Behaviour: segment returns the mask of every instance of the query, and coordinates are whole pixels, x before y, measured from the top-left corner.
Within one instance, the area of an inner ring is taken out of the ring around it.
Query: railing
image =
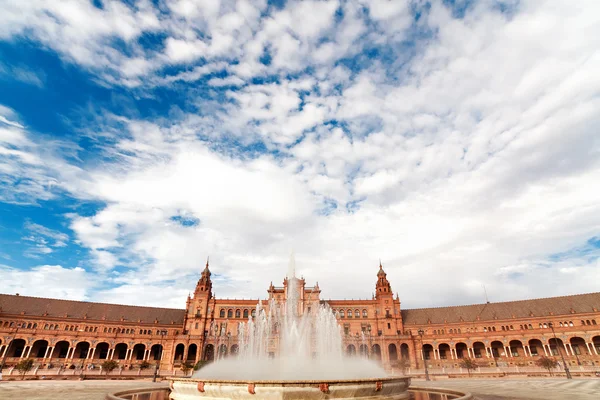
[[[501,374],[506,375],[550,375],[547,369],[535,366],[510,366],[504,367],[500,366],[498,367],[479,367],[470,371],[470,375],[475,376],[484,376]],[[428,371],[430,375],[448,376],[455,375],[469,375],[469,371],[465,368],[455,367],[443,368],[435,367],[428,367]],[[571,373],[575,375],[588,375],[595,376],[600,373],[600,366],[570,366]],[[406,375],[415,376],[425,375],[425,368],[408,368],[405,372]],[[557,375],[564,374],[564,370],[561,365],[550,370],[552,375]],[[393,369],[392,373],[399,373],[399,369]]]

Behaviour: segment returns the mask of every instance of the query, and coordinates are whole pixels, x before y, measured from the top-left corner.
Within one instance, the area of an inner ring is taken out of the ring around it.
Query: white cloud
[[[2,282],[2,292],[12,294],[18,293],[21,295],[50,298],[54,298],[74,300],[87,300],[90,291],[94,286],[83,268],[66,268],[59,265],[42,265],[34,267],[28,270],[23,270],[9,267],[4,265],[0,265],[0,282]]]
[[[123,72],[130,77],[148,73],[164,63],[191,63],[202,57],[210,61],[172,76],[150,80],[158,84],[193,81],[222,70],[231,75],[207,81],[214,87],[245,85],[225,93],[234,103],[220,106],[218,111],[154,121],[119,120],[127,132],[105,151],[113,162],[78,169],[43,152],[12,114],[0,138],[3,176],[28,176],[32,182],[27,195],[44,200],[52,195],[38,186],[48,177],[56,179],[62,190],[105,202],[107,206],[92,216],[71,215],[71,227],[103,273],[123,263],[125,272],[112,271],[111,282],[123,286],[97,293],[99,300],[117,296],[139,303],[182,305],[185,288],[190,290],[207,254],[211,256],[217,296],[263,298],[269,281],[283,278],[290,249],[296,249],[298,269],[310,282],[319,281],[325,297],[370,297],[380,257],[405,307],[483,301],[483,283],[493,301],[595,290],[590,283],[598,281],[597,261],[589,259],[552,260],[550,255],[571,250],[597,234],[600,226],[600,142],[597,134],[600,85],[596,2],[585,2],[578,8],[567,2],[521,2],[513,15],[502,14],[485,1],[468,10],[464,19],[458,19],[440,2],[434,2],[417,27],[432,32],[432,38],[418,38],[414,58],[403,59],[401,43],[408,30],[406,2],[372,2],[367,21],[361,6],[353,2],[342,3],[343,18],[334,25],[336,2],[321,3],[313,25],[306,24],[307,13],[297,11],[317,4],[294,3],[260,21],[256,13],[265,7],[239,1],[234,9],[221,4],[180,1],[168,4],[177,16],[160,25],[169,33],[164,53],[151,55]],[[362,60],[361,71],[334,63],[376,44],[393,51],[390,62]],[[234,138],[246,145],[259,138],[272,153],[252,157],[220,141]],[[111,36],[132,39],[143,30],[101,29],[93,38]],[[156,290],[166,280],[176,280],[159,298],[148,299],[143,293]],[[183,226],[171,217],[183,215],[197,217],[198,225]],[[271,83],[252,83],[251,76],[276,73]],[[78,50],[103,55],[107,49],[88,46]],[[231,64],[218,58],[229,51],[238,62]],[[270,51],[272,66],[259,63],[266,50]],[[141,18],[138,11],[122,9],[128,18]],[[4,199],[16,198],[17,186]],[[216,33],[199,38],[199,30]],[[1,32],[16,30],[11,24]],[[301,73],[309,66],[314,74]]]

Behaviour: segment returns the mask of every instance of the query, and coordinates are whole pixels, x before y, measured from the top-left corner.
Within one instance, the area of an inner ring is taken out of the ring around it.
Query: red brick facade
[[[321,304],[328,304],[337,315],[343,332],[346,352],[379,360],[388,368],[403,357],[415,368],[423,368],[423,357],[431,367],[456,366],[463,357],[477,358],[484,365],[531,365],[539,354],[558,355],[559,349],[571,365],[600,365],[600,293],[596,293],[530,300],[448,307],[402,310],[398,296],[394,296],[384,271],[380,264],[376,285],[376,292],[371,300],[322,300],[319,286],[307,287],[303,279],[298,280],[300,286],[299,313],[309,312]],[[160,363],[160,370],[173,370],[186,361],[193,364],[201,359],[230,356],[237,351],[237,326],[256,312],[257,300],[218,299],[214,297],[210,272],[207,264],[196,286],[193,296],[188,297],[185,310],[117,305],[38,298],[15,295],[0,295],[0,359],[11,365],[26,357],[33,358],[38,365],[98,365],[106,359],[114,359],[127,368],[146,361],[152,364]],[[284,302],[287,295],[287,278],[281,287],[270,285],[267,300],[260,301],[263,307],[268,307],[270,300]],[[555,341],[550,322],[557,336]]]

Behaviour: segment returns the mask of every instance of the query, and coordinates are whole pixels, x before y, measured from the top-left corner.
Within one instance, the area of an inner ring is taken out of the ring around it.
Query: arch
[[[438,350],[440,359],[447,359],[452,358],[451,355],[450,346],[446,343],[441,343],[440,345],[439,343]]]
[[[191,344],[188,346],[188,350],[187,361],[195,361],[197,357],[198,347],[196,344]]]
[[[90,343],[85,341],[77,343],[72,358],[83,359],[87,358],[88,353],[90,348]]]
[[[546,354],[545,353],[543,343],[538,339],[530,339],[528,342],[529,350],[532,356],[537,356]]]
[[[400,355],[401,359],[405,360],[409,360],[410,359],[410,355],[409,348],[408,344],[404,343],[403,342],[400,346]]]
[[[381,349],[379,345],[380,344],[374,344],[371,349],[371,353],[373,358],[379,360],[381,360]]]
[[[591,354],[588,349],[587,347],[584,339],[580,337],[572,337],[569,341],[570,344],[572,349],[575,356]]]
[[[254,318],[256,315],[256,309],[252,309],[251,314],[252,317]]]
[[[363,309],[362,312],[363,319],[364,318],[368,318],[368,313],[367,309]]]
[[[468,355],[468,348],[466,344],[462,342],[458,342],[455,346],[456,355],[458,359],[469,358]]]
[[[478,342],[474,342],[472,346],[473,352],[475,358],[482,358],[486,353],[485,346],[483,342],[477,341]]]
[[[220,309],[220,313],[219,314],[220,318],[225,318],[226,313],[225,309]]]
[[[351,357],[356,355],[356,349],[354,345],[352,344],[351,344],[347,346],[346,352],[347,356],[349,356]]]
[[[55,344],[53,352],[53,357],[59,358],[66,358],[69,350],[70,346],[69,342],[65,341],[60,341]]]
[[[243,312],[243,317],[244,319],[248,319],[249,314],[248,309],[244,309]]]
[[[45,358],[49,343],[45,340],[38,340],[33,343],[31,352],[30,353],[30,357],[35,358]]]
[[[514,357],[521,357],[525,356],[525,351],[522,342],[519,340],[511,340],[509,343],[510,354]]]
[[[126,358],[128,350],[128,345],[124,343],[120,343],[116,345],[114,349],[113,358],[115,358],[119,360],[123,360]]]
[[[348,309],[347,312],[347,318],[351,318],[353,317],[353,313],[351,309]]]
[[[132,352],[132,358],[136,360],[144,360],[145,353],[146,347],[144,344],[139,343],[134,345]]]
[[[231,346],[231,348],[230,352],[231,356],[237,356],[239,352],[239,345],[237,344],[235,344]]]
[[[431,355],[433,352],[433,346],[430,344],[424,344],[422,348],[423,356],[423,357],[425,360],[429,360],[431,359]]]
[[[592,339],[592,344],[596,350],[597,353],[600,354],[600,336],[594,336]]]
[[[354,312],[355,319],[356,318],[360,318],[360,311],[359,309],[355,309]]]
[[[227,357],[228,351],[227,345],[223,344],[221,344],[218,348],[218,353],[219,358],[222,358]]]
[[[344,318],[345,317],[345,313],[343,309],[341,309],[340,308],[339,313],[340,318]]]
[[[548,344],[550,348],[551,354],[554,356],[559,356],[562,349],[564,349],[563,345],[563,341],[559,338],[551,338],[548,340]]]
[[[227,314],[227,318],[232,318],[233,316],[233,311],[232,309],[228,309]]]
[[[236,309],[235,312],[235,318],[237,319],[241,318],[241,311],[240,309]]]
[[[161,344],[155,344],[151,347],[150,352],[150,358],[153,360],[157,361],[161,359],[162,357],[163,348]]]
[[[394,343],[390,343],[388,346],[389,361],[395,361],[398,359],[397,348],[395,344]]]
[[[505,353],[504,344],[500,341],[491,341],[490,347],[492,351],[492,355],[495,359],[496,358],[506,357],[508,355]]]
[[[205,348],[204,360],[207,361],[213,361],[214,359],[214,345],[212,344],[207,344]]]
[[[10,348],[7,354],[7,357],[20,357],[22,356],[26,346],[26,341],[23,339],[14,339],[13,341],[8,343]]]
[[[368,347],[366,344],[361,344],[359,347],[359,355],[364,358],[368,358],[369,354]]]
[[[181,343],[180,343],[176,346],[174,356],[174,361],[182,361],[183,359],[184,354],[185,350],[185,345]]]
[[[107,342],[102,342],[98,344],[97,343],[96,349],[94,352],[93,358],[95,359],[104,360],[108,358],[108,357],[110,346]]]

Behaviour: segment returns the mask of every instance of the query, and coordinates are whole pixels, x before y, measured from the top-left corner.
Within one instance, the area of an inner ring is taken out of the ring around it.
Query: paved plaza
[[[521,379],[508,380],[490,379],[459,379],[428,382],[420,380],[414,380],[412,385],[423,387],[437,387],[468,391],[474,394],[478,400],[598,400],[600,396],[600,379],[585,379],[568,381],[563,379],[537,379],[533,380]],[[149,381],[11,381],[9,382],[0,382],[0,399],[27,400],[71,399],[76,400],[103,400],[106,393],[135,388],[160,387],[166,383],[153,383]]]
[[[549,379],[512,379],[508,380],[496,379],[456,379],[427,382],[422,380],[413,380],[413,386],[434,387],[453,389],[470,392],[478,399],[487,400],[600,400],[600,379]]]

